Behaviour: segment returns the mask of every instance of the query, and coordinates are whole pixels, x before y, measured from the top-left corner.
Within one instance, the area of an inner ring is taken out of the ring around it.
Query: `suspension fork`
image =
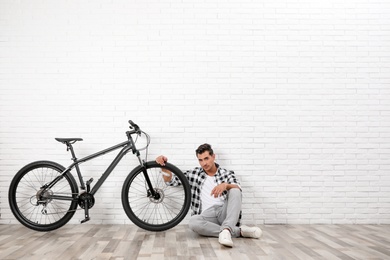
[[[148,187],[149,188],[148,192],[148,196],[156,197],[158,193],[156,193],[151,182],[148,174],[147,171],[145,164],[145,162],[141,159],[139,151],[137,149],[136,154],[136,155],[142,168],[142,171]]]
[[[151,194],[151,196],[156,197],[157,195],[157,194],[154,189],[151,182],[146,169],[145,163],[141,158],[139,150],[137,150],[133,139],[131,135],[131,132],[126,132],[126,133],[131,144],[132,152],[137,157],[142,168],[142,170],[143,174],[148,186],[150,194],[148,192],[148,198]]]

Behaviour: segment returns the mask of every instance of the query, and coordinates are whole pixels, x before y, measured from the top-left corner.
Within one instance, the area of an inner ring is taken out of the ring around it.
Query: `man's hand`
[[[162,155],[161,155],[156,158],[156,162],[162,166],[165,166],[165,162],[169,161],[168,160],[168,158]]]
[[[211,195],[215,197],[215,198],[221,196],[224,191],[228,189],[228,183],[222,183],[220,184],[215,187],[214,188],[211,193]]]
[[[172,173],[168,170],[164,168],[162,168],[163,175],[162,176],[165,182],[170,182],[172,178]],[[165,162],[169,161],[168,160],[168,158],[162,155],[156,158],[156,162],[162,166],[165,166]]]

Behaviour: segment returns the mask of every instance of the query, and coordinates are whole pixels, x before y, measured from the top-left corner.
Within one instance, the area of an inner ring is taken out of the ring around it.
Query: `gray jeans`
[[[191,230],[203,236],[214,237],[218,237],[220,232],[224,229],[229,229],[231,233],[232,237],[240,237],[240,228],[236,226],[238,221],[242,203],[242,195],[241,190],[237,188],[229,189],[227,198],[222,206],[215,205],[202,212],[200,215],[192,215],[189,221],[189,226]]]

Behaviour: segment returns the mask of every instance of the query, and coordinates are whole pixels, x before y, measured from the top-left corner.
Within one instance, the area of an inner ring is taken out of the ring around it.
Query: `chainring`
[[[79,195],[78,202],[79,206],[83,209],[85,209],[86,205],[86,202],[88,202],[88,209],[92,208],[93,207],[95,203],[95,199],[93,195],[89,193],[83,193]]]

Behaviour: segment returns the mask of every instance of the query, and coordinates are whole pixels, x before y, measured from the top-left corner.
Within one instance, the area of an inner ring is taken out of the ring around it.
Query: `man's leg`
[[[214,206],[204,211],[199,215],[192,215],[189,222],[189,226],[191,230],[201,235],[206,236],[215,237],[219,237],[220,232],[224,229],[229,229],[233,237],[240,237],[240,228],[236,226],[241,211],[242,197],[241,189],[235,188],[230,190],[229,189],[228,197],[223,206]]]
[[[237,188],[234,188],[229,190],[227,199],[224,204],[217,213],[218,223],[222,223],[219,229],[219,233],[220,232],[225,229],[229,229],[232,237],[240,237],[240,228],[236,226],[238,221],[241,210],[242,202],[242,194],[241,190]]]
[[[218,223],[217,214],[217,209],[222,207],[219,206],[215,207],[211,207],[208,209],[204,211],[199,215],[192,215],[189,221],[189,228],[193,231],[199,234],[199,235],[211,237],[218,237],[221,230],[221,227],[219,221]]]

